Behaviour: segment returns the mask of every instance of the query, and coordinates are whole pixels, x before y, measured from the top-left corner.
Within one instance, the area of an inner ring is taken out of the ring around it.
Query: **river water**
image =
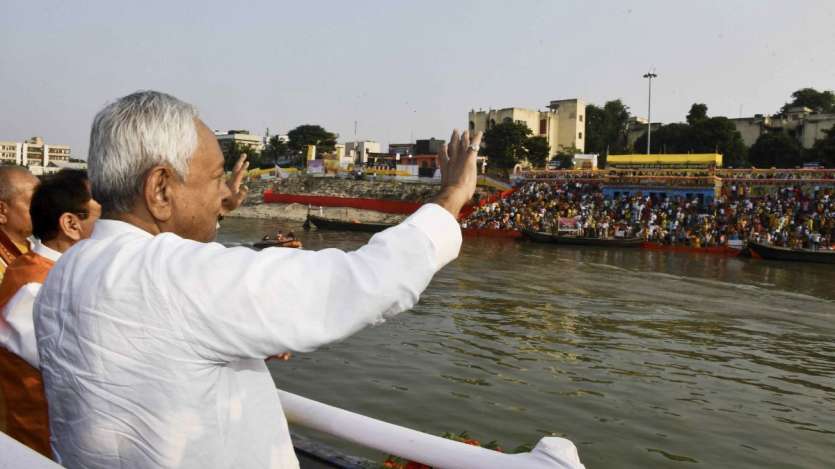
[[[508,449],[551,435],[568,437],[577,445],[581,458],[588,468],[723,467],[825,468],[835,467],[835,266],[797,264],[626,249],[563,247],[505,240],[465,239],[461,257],[437,275],[417,306],[382,325],[365,330],[347,340],[312,353],[295,355],[289,362],[269,362],[278,387],[329,404],[435,434],[466,431],[483,442],[495,440]],[[308,250],[335,247],[351,250],[365,244],[370,234],[317,231],[304,233],[300,226],[265,220],[227,219],[218,236],[221,243],[250,242],[279,228],[296,230]],[[379,459],[379,454],[345,446],[351,453]]]

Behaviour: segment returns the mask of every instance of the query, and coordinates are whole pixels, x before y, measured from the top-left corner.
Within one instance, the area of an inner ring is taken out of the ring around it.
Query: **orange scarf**
[[[6,268],[18,257],[27,252],[28,243],[22,247],[13,242],[4,231],[0,228],[0,281],[2,280]]]
[[[52,456],[49,440],[49,426],[46,401],[40,372],[18,356],[0,346],[0,407],[5,407],[5,412],[0,412],[0,417],[6,421],[0,421],[0,425],[8,435],[47,457]],[[43,283],[54,262],[30,251],[17,258],[7,269],[0,288],[0,309],[10,300],[20,288],[29,283]]]

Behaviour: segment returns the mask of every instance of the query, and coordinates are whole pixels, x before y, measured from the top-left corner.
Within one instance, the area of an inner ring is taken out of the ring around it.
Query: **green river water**
[[[365,330],[347,340],[312,353],[295,355],[289,362],[269,362],[277,386],[294,393],[383,420],[435,434],[466,431],[483,442],[495,440],[508,449],[553,434],[573,440],[587,468],[707,467],[714,468],[822,468],[835,466],[835,266],[787,263],[626,249],[563,247],[505,240],[466,239],[460,258],[437,274],[417,306],[382,325]],[[218,237],[222,243],[249,243],[277,229],[294,230],[309,250],[335,247],[350,250],[365,244],[370,234],[301,230],[301,225],[265,220],[226,219]],[[380,460],[381,454],[347,445],[301,430],[354,454]]]

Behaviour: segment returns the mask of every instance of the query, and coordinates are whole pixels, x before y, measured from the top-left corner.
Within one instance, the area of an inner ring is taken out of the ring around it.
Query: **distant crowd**
[[[653,242],[697,247],[720,246],[751,240],[775,245],[799,248],[830,248],[835,234],[835,195],[831,189],[821,189],[805,195],[799,188],[783,187],[766,196],[753,197],[747,184],[730,184],[715,201],[704,203],[699,198],[669,197],[637,193],[606,199],[599,183],[577,182],[549,182],[531,181],[524,184],[508,197],[478,208],[461,222],[463,228],[524,229],[575,236],[603,238],[638,238]]]
[[[711,168],[685,168],[675,169],[653,168],[609,168],[598,170],[539,170],[523,171],[522,175],[528,180],[538,179],[555,180],[606,180],[623,178],[646,177],[657,177],[702,178],[715,176],[724,179],[757,180],[755,181],[772,180],[835,180],[835,169],[733,169]]]

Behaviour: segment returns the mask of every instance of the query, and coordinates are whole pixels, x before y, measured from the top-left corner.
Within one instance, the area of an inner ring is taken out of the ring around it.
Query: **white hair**
[[[130,211],[143,190],[145,175],[153,166],[169,165],[180,179],[186,179],[189,162],[198,145],[196,122],[198,112],[193,106],[165,93],[153,91],[140,91],[121,98],[102,109],[95,117],[91,128],[88,168],[93,198],[99,202],[106,213],[120,213]]]

